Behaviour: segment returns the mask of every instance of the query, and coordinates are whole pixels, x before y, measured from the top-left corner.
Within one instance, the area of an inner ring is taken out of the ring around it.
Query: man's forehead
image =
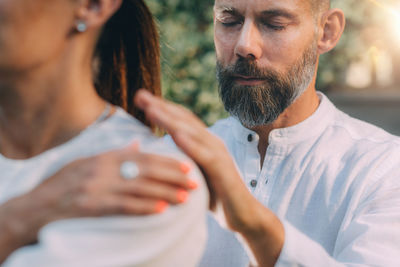
[[[311,5],[310,4],[310,0],[278,0],[280,1],[274,0],[245,0],[247,1],[239,0],[215,0],[214,8],[215,12],[222,12],[226,11],[229,12],[236,11],[241,13],[245,13],[246,11],[257,12],[261,12],[269,10],[285,10],[289,12],[304,11],[305,8],[309,9]]]

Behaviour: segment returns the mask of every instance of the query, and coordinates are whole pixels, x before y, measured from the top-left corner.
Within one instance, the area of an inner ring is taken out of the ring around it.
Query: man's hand
[[[156,125],[165,129],[171,136],[177,145],[200,166],[208,181],[211,191],[215,192],[217,200],[221,202],[223,207],[228,226],[234,231],[240,232],[248,242],[258,261],[261,266],[273,266],[278,258],[284,242],[284,232],[282,224],[276,216],[253,197],[244,184],[233,160],[229,154],[222,140],[208,132],[204,124],[195,116],[191,112],[180,106],[170,103],[152,95],[143,90],[138,92],[135,98],[135,104],[144,110],[148,119]]]

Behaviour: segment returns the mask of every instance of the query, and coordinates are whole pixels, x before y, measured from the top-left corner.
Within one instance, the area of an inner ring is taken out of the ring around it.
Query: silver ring
[[[120,176],[123,178],[128,180],[137,178],[139,174],[139,169],[136,163],[131,161],[124,161],[120,166]]]

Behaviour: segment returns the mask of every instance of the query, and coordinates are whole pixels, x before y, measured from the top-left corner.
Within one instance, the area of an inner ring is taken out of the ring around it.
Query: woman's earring
[[[86,22],[85,22],[81,20],[80,20],[76,22],[76,30],[81,33],[85,32],[87,30],[87,26]]]

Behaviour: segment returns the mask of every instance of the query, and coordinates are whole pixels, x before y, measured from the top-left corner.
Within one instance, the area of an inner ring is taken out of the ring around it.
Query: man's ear
[[[340,39],[343,33],[346,23],[345,16],[342,10],[338,9],[330,9],[322,16],[321,23],[322,32],[318,41],[318,50],[319,54],[323,54],[331,50],[336,46]]]
[[[88,29],[93,28],[100,28],[107,22],[109,18],[115,14],[115,13],[120,7],[122,3],[122,0],[80,0],[77,9],[76,16],[76,20],[81,21],[85,23]]]

